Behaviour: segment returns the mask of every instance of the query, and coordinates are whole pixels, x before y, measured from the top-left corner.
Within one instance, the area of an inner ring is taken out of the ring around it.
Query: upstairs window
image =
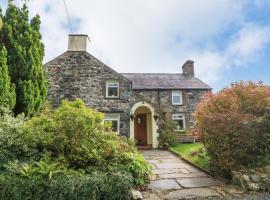
[[[183,131],[185,128],[185,115],[182,113],[176,113],[172,115],[172,119],[175,123],[176,121],[177,126],[175,131]]]
[[[182,99],[182,92],[180,91],[172,91],[172,105],[182,105],[183,104]]]
[[[119,83],[116,81],[110,81],[106,82],[106,98],[119,98]]]

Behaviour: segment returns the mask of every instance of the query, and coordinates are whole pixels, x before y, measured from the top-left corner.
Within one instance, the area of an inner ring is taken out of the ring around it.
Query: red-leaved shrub
[[[230,175],[230,172],[245,167],[250,167],[262,164],[267,159],[269,159],[270,151],[270,88],[265,86],[261,83],[243,82],[231,84],[231,87],[226,88],[216,94],[206,94],[203,100],[198,106],[195,116],[196,116],[196,126],[199,132],[200,137],[208,152],[213,166],[216,171],[225,175]]]

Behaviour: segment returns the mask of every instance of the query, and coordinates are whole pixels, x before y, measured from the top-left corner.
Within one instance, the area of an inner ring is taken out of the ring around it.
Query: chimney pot
[[[188,60],[183,64],[182,68],[183,74],[188,75],[192,77],[194,77],[194,61],[190,60]]]
[[[70,36],[69,34],[68,41],[68,51],[86,51],[87,49],[87,45],[88,35],[78,34],[71,34]]]

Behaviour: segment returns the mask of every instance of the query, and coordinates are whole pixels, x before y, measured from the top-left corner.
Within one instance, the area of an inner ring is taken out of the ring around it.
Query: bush
[[[11,115],[12,114],[6,113],[2,115],[0,115],[0,170],[2,170],[4,165],[9,162],[12,161],[18,160],[23,161],[37,160],[39,156],[37,153],[35,138],[33,135],[28,134],[24,132],[20,129],[25,122],[25,120],[23,116],[19,116],[16,118]]]
[[[178,134],[179,133],[175,132],[176,128],[176,123],[172,120],[166,118],[162,119],[162,117],[159,121],[159,138],[158,136],[159,145],[162,147],[167,144],[170,146],[176,146],[178,143]]]
[[[67,167],[75,170],[80,169],[86,170],[90,173],[96,171],[112,172],[121,170],[132,174],[134,179],[134,184],[144,184],[148,179],[148,175],[150,172],[150,168],[144,159],[137,152],[135,146],[130,143],[125,137],[120,136],[116,133],[112,132],[108,125],[103,123],[103,114],[86,107],[80,99],[73,102],[67,101],[63,101],[59,108],[53,110],[48,107],[36,117],[34,117],[26,123],[23,129],[31,135],[35,135],[37,143],[36,145],[40,154],[50,153],[52,162],[62,161],[62,163],[66,163]]]
[[[42,176],[26,177],[4,174],[0,175],[0,197],[4,200],[36,199],[36,200],[43,199],[72,200],[101,200],[105,199],[112,200],[124,200],[131,199],[131,180],[130,176],[118,173],[94,173],[90,175],[71,170],[64,173],[60,173],[54,176],[50,179],[46,179]]]
[[[0,199],[130,199],[130,192],[133,185],[144,185],[148,180],[148,175],[152,170],[140,153],[138,154],[133,143],[126,139],[111,131],[110,125],[103,122],[103,114],[86,107],[80,99],[73,102],[67,101],[63,101],[59,108],[53,110],[47,106],[41,112],[31,119],[27,121],[22,117],[15,118],[7,114],[0,116]]]
[[[269,154],[270,150],[270,89],[260,83],[256,84],[251,82],[247,83],[240,82],[233,84],[230,88],[226,88],[217,94],[207,94],[204,99],[199,105],[196,112],[196,125],[199,131],[201,139],[207,149],[209,155],[210,155],[212,164],[217,171],[226,175],[229,175],[232,170],[236,170],[243,167],[250,167],[262,164]]]

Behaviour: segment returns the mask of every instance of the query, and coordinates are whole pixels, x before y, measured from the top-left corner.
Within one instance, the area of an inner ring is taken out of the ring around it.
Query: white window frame
[[[105,114],[104,121],[103,119],[104,122],[117,121],[117,128],[116,132],[119,133],[120,133],[120,115],[115,116],[115,114]]]
[[[113,98],[111,99],[119,98],[119,82],[117,81],[107,81],[106,84],[106,98]],[[113,87],[113,88],[117,87],[117,96],[109,96],[108,93],[108,89],[109,87]],[[109,84],[113,84],[111,83],[118,85],[116,86],[109,86]]]
[[[183,105],[182,91],[177,90],[173,90],[175,91],[172,91],[172,105]],[[179,96],[180,98],[180,102],[174,102],[174,98],[173,97],[175,96]]]
[[[172,120],[175,121],[179,120],[183,120],[183,129],[180,129],[176,128],[178,129],[174,130],[180,132],[185,130],[186,126],[185,119],[185,114],[183,113],[173,113],[172,116]]]

